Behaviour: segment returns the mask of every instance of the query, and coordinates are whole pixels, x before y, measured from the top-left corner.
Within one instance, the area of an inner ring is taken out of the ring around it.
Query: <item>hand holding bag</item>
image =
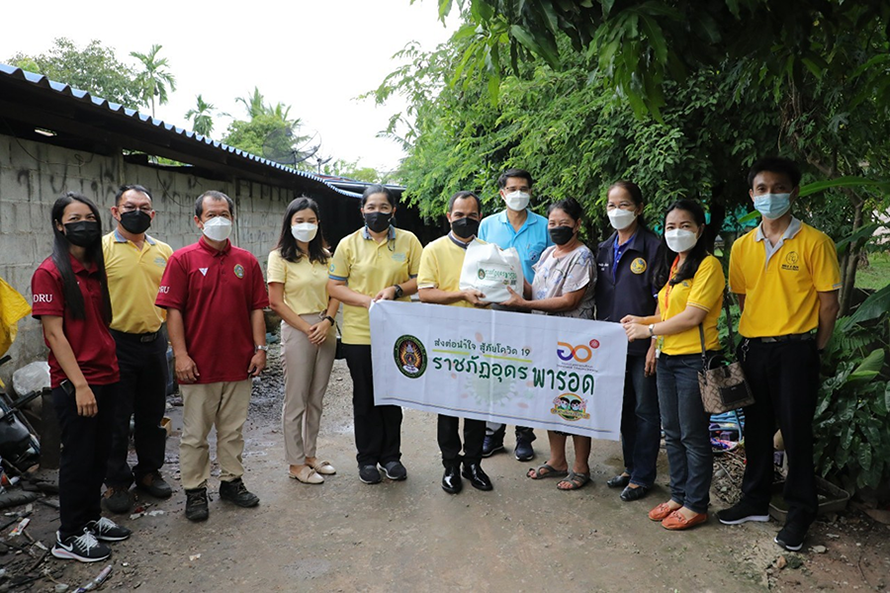
[[[698,374],[698,379],[704,411],[710,414],[717,414],[751,405],[755,400],[745,379],[743,370],[739,362],[727,363],[720,357],[714,357],[709,361],[706,352],[704,337],[703,325],[699,324],[699,329],[702,351],[702,369]],[[731,343],[734,343],[732,328],[732,320],[726,299],[723,300],[726,305],[727,321]]]

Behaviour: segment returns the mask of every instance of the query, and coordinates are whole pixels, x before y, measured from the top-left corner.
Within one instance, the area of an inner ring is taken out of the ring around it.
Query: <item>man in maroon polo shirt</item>
[[[262,309],[269,304],[263,276],[256,258],[249,252],[233,246],[228,239],[234,219],[234,204],[228,196],[218,191],[207,191],[196,199],[194,221],[203,234],[198,242],[174,252],[168,262],[159,289],[156,305],[167,309],[168,331],[175,358],[175,372],[184,401],[183,428],[180,449],[181,480],[187,496],[185,515],[189,520],[200,521],[208,518],[207,487],[210,471],[208,433],[215,424],[217,433],[217,458],[221,469],[219,497],[243,507],[257,506],[259,498],[247,490],[242,480],[243,425],[247,417],[252,377],[258,376],[266,365],[265,323]]]

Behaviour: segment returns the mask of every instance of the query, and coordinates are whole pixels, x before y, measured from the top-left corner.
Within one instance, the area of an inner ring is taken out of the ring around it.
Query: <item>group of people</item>
[[[265,307],[270,306],[281,317],[281,358],[285,379],[282,426],[289,477],[306,484],[321,484],[337,470],[316,451],[323,400],[339,343],[352,378],[355,445],[359,479],[368,485],[408,477],[401,459],[401,407],[374,404],[369,308],[377,300],[411,300],[450,306],[484,307],[621,323],[629,339],[621,425],[624,471],[607,481],[627,503],[643,498],[653,489],[662,429],[670,468],[670,498],[648,512],[668,530],[685,530],[707,521],[712,467],[709,424],[697,382],[704,351],[710,359],[721,355],[717,327],[726,281],[720,261],[707,251],[705,212],[696,201],[680,199],[665,210],[661,239],[644,223],[644,195],[634,182],[618,181],[608,190],[606,212],[614,232],[593,251],[581,241],[583,210],[571,197],[549,205],[546,218],[530,211],[533,177],[522,169],[508,169],[498,180],[504,211],[482,218],[482,200],[470,190],[456,193],[448,202],[449,233],[424,247],[412,232],[393,226],[397,196],[386,186],[370,185],[361,198],[362,227],[340,241],[332,255],[326,247],[317,203],[304,196],[287,205],[277,246],[269,255],[267,281],[255,257],[229,241],[235,214],[233,201],[222,192],[206,191],[196,199],[194,222],[203,234],[196,243],[176,251],[147,233],[155,214],[150,190],[138,185],[122,186],[111,209],[117,228],[102,238],[98,207],[82,194],[66,193],[52,206],[53,254],[40,265],[32,279],[33,315],[41,320],[49,350],[53,396],[63,444],[59,478],[61,521],[53,556],[95,562],[111,555],[106,542],[127,539],[131,531],[101,516],[102,482],[106,507],[117,514],[130,509],[132,484],[156,497],[170,497],[172,490],[159,473],[164,461],[163,413],[167,381],[165,321],[184,405],[179,467],[189,521],[208,518],[209,430],[216,427],[221,499],[243,507],[257,506],[259,498],[245,487],[241,459],[252,380],[266,367]],[[741,502],[716,514],[725,525],[767,520],[772,483],[772,435],[781,427],[790,464],[784,492],[790,514],[775,541],[789,550],[799,550],[816,511],[812,426],[817,390],[818,354],[832,334],[840,280],[835,246],[827,236],[794,217],[789,209],[798,196],[801,173],[791,160],[773,157],[756,162],[749,173],[750,198],[764,220],[732,245],[728,285],[741,304],[739,357],[757,401],[746,409],[746,468]],[[444,469],[441,487],[450,494],[461,492],[464,479],[480,491],[494,488],[481,460],[504,449],[505,426],[466,419],[439,414],[437,436]],[[505,302],[490,304],[479,290],[459,288],[466,248],[476,240],[518,250],[526,283]],[[532,481],[556,477],[559,490],[577,490],[590,482],[591,438],[573,435],[574,460],[568,463],[565,433],[548,430],[549,458],[526,473]],[[534,430],[516,426],[515,458],[526,462],[534,457]],[[134,418],[137,465],[130,469],[127,458],[131,414]],[[342,328],[335,320],[342,305]]]

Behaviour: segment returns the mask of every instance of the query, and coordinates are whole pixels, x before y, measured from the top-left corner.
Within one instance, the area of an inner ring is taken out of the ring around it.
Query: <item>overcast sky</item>
[[[157,118],[190,130],[184,115],[194,104],[198,92],[220,111],[247,119],[244,107],[234,98],[249,95],[256,85],[269,102],[293,105],[289,116],[301,118],[307,128],[320,132],[323,141],[322,154],[387,171],[395,168],[403,153],[393,141],[375,138],[393,112],[401,110],[401,102],[375,108],[372,100],[358,101],[355,97],[378,86],[385,76],[400,64],[390,57],[413,39],[429,50],[446,40],[455,26],[453,18],[446,29],[437,19],[437,2],[431,0],[350,0],[324,0],[259,1],[231,4],[160,0],[143,4],[90,0],[82,2],[51,0],[37,3],[9,2],[3,9],[3,32],[0,36],[0,61],[5,62],[19,51],[32,55],[49,51],[56,37],[69,37],[81,48],[94,38],[115,49],[119,60],[136,65],[129,51],[147,52],[154,43],[164,46],[160,55],[168,58],[178,86],[168,103],[157,108]],[[212,137],[221,139],[229,119],[216,115]]]

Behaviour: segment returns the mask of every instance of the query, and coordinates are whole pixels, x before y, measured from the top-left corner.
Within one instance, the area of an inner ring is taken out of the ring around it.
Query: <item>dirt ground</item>
[[[558,492],[553,479],[535,483],[523,476],[530,463],[518,463],[511,454],[497,454],[483,462],[495,485],[494,492],[479,492],[466,485],[459,495],[447,495],[439,486],[442,471],[435,439],[435,417],[406,409],[403,430],[403,460],[410,474],[406,482],[366,485],[359,482],[355,465],[351,413],[351,382],[345,364],[338,360],[328,392],[319,440],[319,456],[330,460],[339,471],[322,485],[305,485],[287,478],[280,427],[281,377],[273,349],[270,369],[257,384],[246,429],[245,484],[262,498],[259,508],[241,509],[218,500],[215,477],[211,483],[210,520],[192,525],[183,517],[184,497],[177,480],[181,408],[172,407],[173,431],[167,447],[168,463],[162,473],[176,486],[173,498],[162,502],[141,497],[137,502],[147,514],[111,517],[135,531],[129,540],[114,544],[111,561],[88,565],[47,557],[39,563],[42,550],[27,537],[51,546],[59,515],[44,503],[6,510],[13,515],[32,510],[26,536],[8,536],[9,526],[0,539],[13,545],[0,559],[6,570],[0,590],[57,591],[66,583],[72,592],[111,562],[114,569],[103,590],[138,590],[147,592],[272,591],[534,591],[551,590],[574,591],[890,591],[890,529],[853,509],[817,522],[801,553],[785,553],[771,540],[780,527],[775,523],[725,527],[712,518],[707,524],[685,533],[668,532],[646,518],[649,508],[668,498],[666,460],[662,451],[657,489],[641,502],[625,503],[604,482],[621,468],[619,444],[595,440],[591,460],[594,481],[579,492]],[[535,442],[538,463],[547,457],[545,438]],[[43,578],[20,586],[10,586],[29,575]],[[713,511],[724,506],[714,495]]]

